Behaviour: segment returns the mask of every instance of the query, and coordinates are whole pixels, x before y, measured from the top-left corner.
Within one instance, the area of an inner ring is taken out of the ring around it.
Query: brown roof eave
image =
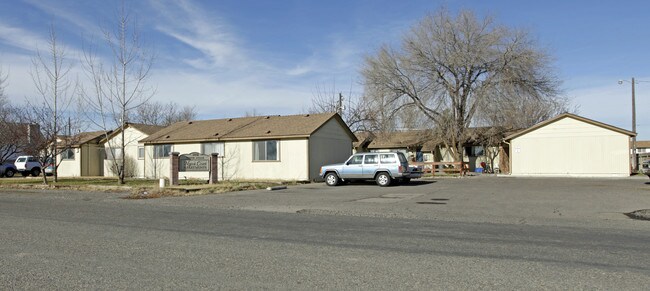
[[[206,139],[197,139],[175,140],[166,140],[144,141],[139,141],[146,145],[159,144],[169,144],[190,143],[213,142],[235,141],[258,140],[281,139],[295,139],[308,138],[312,135],[286,135],[282,136],[267,136],[245,137],[228,138]]]

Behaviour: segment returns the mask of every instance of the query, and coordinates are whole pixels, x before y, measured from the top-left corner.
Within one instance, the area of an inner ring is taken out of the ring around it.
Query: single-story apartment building
[[[57,175],[60,177],[98,176],[103,176],[103,146],[100,142],[107,132],[102,131],[96,131],[92,132],[83,132],[70,137],[62,137],[57,141],[62,144],[69,142],[66,148],[61,148],[62,152],[57,157]]]
[[[308,181],[317,179],[321,165],[345,161],[352,154],[352,143],[357,139],[337,113],[325,113],[282,116],[260,116],[177,122],[139,141],[144,151],[143,169],[146,177],[170,177],[170,156],[173,151],[182,155],[195,153],[203,155],[219,154],[219,179],[228,179],[263,180],[263,179]],[[179,178],[191,178],[208,179],[208,172],[179,171]]]
[[[573,114],[565,113],[504,138],[509,144],[511,174],[525,176],[565,176],[588,177],[622,177],[629,176],[631,172],[631,139],[636,133],[596,121]]]
[[[139,141],[146,138],[164,128],[164,126],[151,125],[145,124],[133,123],[127,122],[124,127],[124,153],[122,153],[122,129],[119,128],[113,131],[105,138],[100,141],[103,150],[102,161],[104,176],[117,176],[117,168],[120,164],[121,159],[125,158],[125,177],[157,177],[154,175],[149,175],[145,170],[145,156],[144,147],[138,143]]]

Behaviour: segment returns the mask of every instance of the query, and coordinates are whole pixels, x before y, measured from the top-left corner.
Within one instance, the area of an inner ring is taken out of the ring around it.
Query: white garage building
[[[579,116],[566,113],[504,138],[509,144],[511,174],[523,176],[556,176],[579,177],[628,177],[631,172],[631,165],[630,154],[631,142],[630,138],[637,135],[633,132],[629,131]]]

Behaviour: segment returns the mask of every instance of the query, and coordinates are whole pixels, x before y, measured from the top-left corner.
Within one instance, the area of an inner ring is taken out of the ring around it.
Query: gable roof
[[[162,126],[145,124],[133,123],[127,122],[125,125],[125,129],[131,127],[149,136],[154,133],[166,127]],[[102,139],[102,142],[105,142],[110,139],[114,137],[121,132],[121,128],[119,126],[117,129],[108,132],[108,136]]]
[[[378,133],[374,135],[374,137],[367,147],[369,149],[375,149],[402,148],[414,146],[420,146],[433,138],[428,130],[410,130],[408,131],[399,131],[382,133]]]
[[[337,113],[324,113],[320,114],[312,114],[281,116],[263,116],[206,120],[176,122],[140,141],[146,144],[180,143],[210,141],[243,140],[250,140],[276,138],[297,138],[310,136],[332,119],[336,120],[344,129],[353,142],[357,140],[346,124]]]
[[[545,126],[565,118],[572,118],[586,123],[606,129],[630,136],[636,136],[636,133],[617,127],[603,123],[590,119],[584,117],[569,113],[564,113],[555,117],[539,123],[528,128],[508,136],[503,140],[511,140]]]
[[[639,148],[650,148],[650,140],[645,140],[647,141],[636,141],[636,147]]]

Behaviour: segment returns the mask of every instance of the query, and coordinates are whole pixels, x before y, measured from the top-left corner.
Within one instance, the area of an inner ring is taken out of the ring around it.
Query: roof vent
[[[164,138],[170,138],[170,136],[168,135]]]
[[[265,133],[269,134],[271,133],[271,132],[270,130]]]
[[[310,115],[311,114],[307,114],[303,117],[309,117]]]
[[[191,121],[189,121],[188,124],[193,124],[193,122]]]
[[[229,118],[228,121],[232,121],[232,118]]]
[[[271,116],[266,116],[265,119],[269,119],[270,117]]]
[[[214,136],[218,136],[219,134],[220,133],[215,133]]]

